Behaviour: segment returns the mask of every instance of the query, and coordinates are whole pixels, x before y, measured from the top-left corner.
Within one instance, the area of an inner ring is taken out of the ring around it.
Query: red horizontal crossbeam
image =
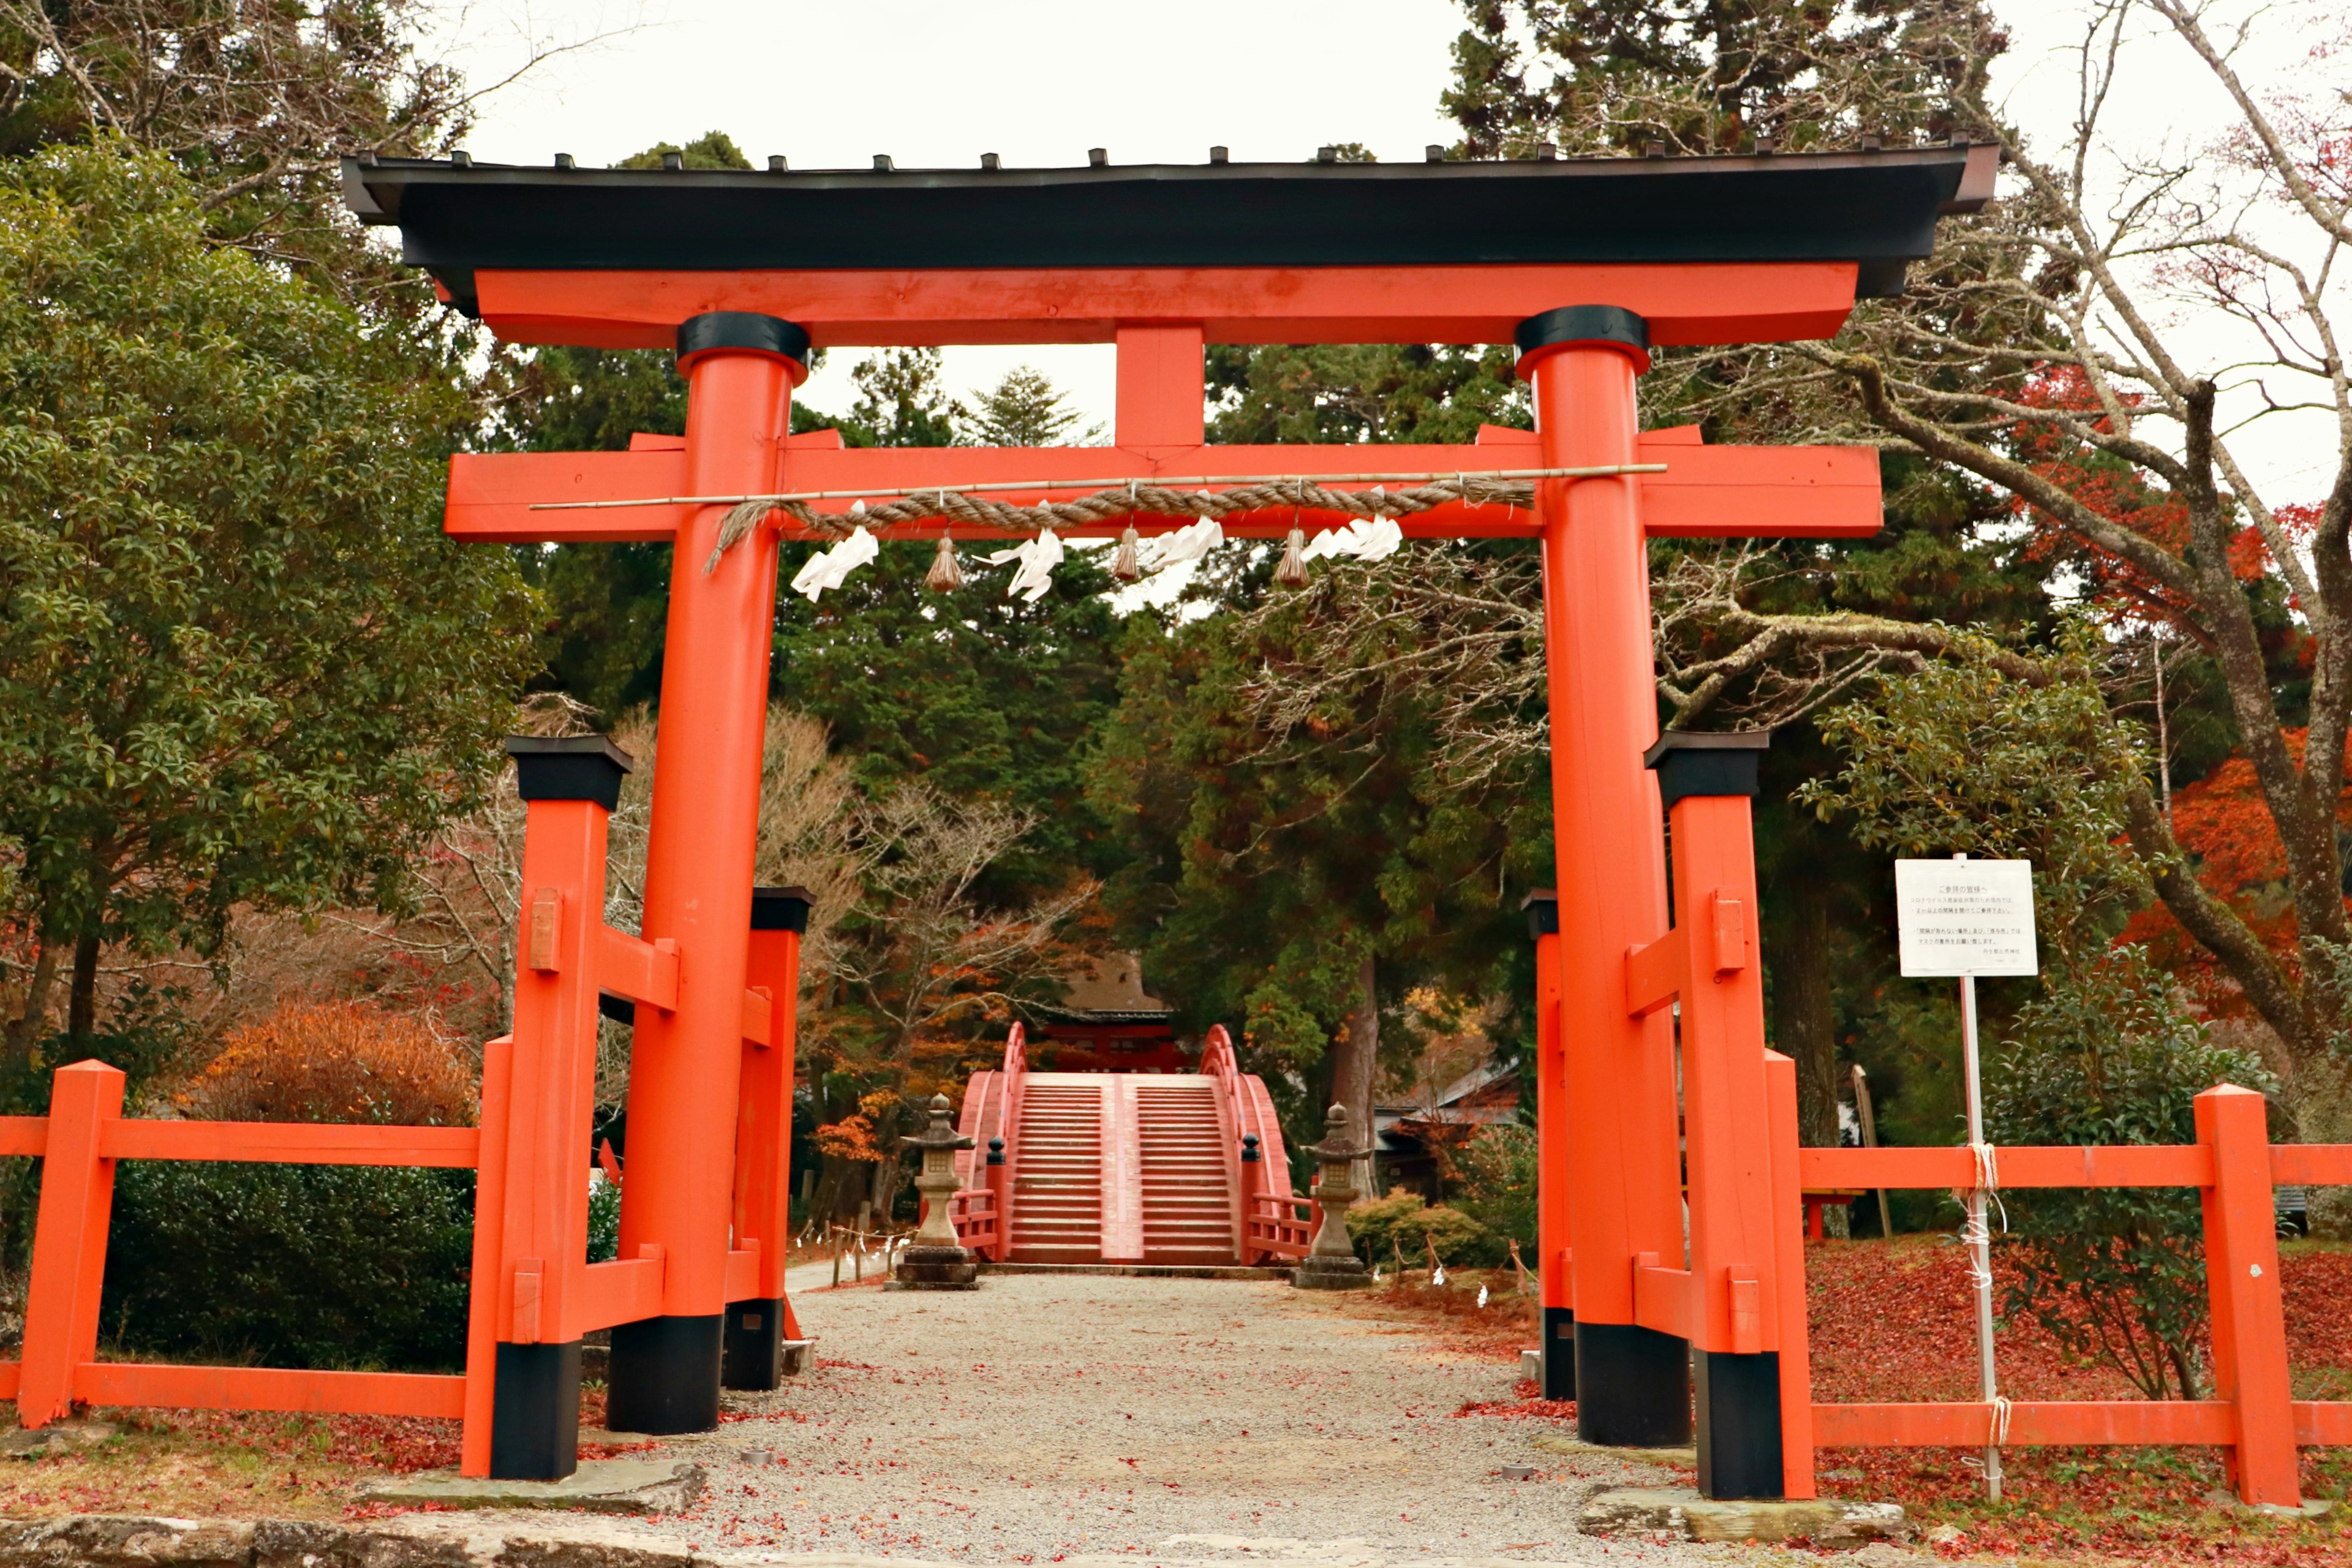
[[[1654,1266],[1637,1266],[1634,1271],[1633,1309],[1636,1324],[1685,1341],[1694,1338],[1694,1329],[1706,1316],[1694,1297],[1693,1275],[1689,1270]]]
[[[2152,1146],[2118,1145],[2086,1147],[2000,1147],[1997,1153],[1997,1176],[2000,1188],[2063,1188],[2168,1186],[2201,1187],[2213,1184],[2211,1152],[2203,1145]],[[1806,1188],[1968,1189],[1977,1183],[1974,1158],[1966,1147],[1858,1149],[1809,1148],[1798,1151],[1800,1177]]]
[[[591,1263],[582,1272],[581,1307],[576,1316],[576,1327],[584,1332],[661,1315],[664,1260],[658,1257]]]
[[[101,1157],[117,1159],[459,1168],[474,1168],[478,1162],[479,1131],[474,1128],[180,1121],[126,1119],[108,1121],[99,1142]]]
[[[474,274],[480,317],[507,342],[620,348],[671,348],[679,323],[705,311],[752,311],[787,319],[807,330],[815,347],[1112,342],[1121,323],[1197,323],[1210,343],[1508,343],[1523,320],[1565,304],[1615,305],[1644,317],[1655,345],[1780,342],[1831,337],[1842,327],[1854,302],[1858,268],[1851,262],[1769,263],[1520,264],[1289,268],[982,268],[921,270],[562,271],[480,268]]]
[[[667,939],[654,943],[607,926],[600,926],[595,977],[599,989],[619,997],[671,1011],[677,1006],[678,958],[675,942]]]
[[[0,1156],[40,1156],[46,1151],[47,1118],[39,1116],[0,1116]]]
[[[1489,428],[1475,446],[1206,446],[1179,448],[845,448],[796,443],[787,449],[782,481],[788,490],[908,489],[1030,480],[1177,479],[1229,473],[1341,474],[1369,471],[1480,474],[1538,465],[1532,433]],[[1866,447],[1704,447],[1690,429],[1653,432],[1639,443],[1637,461],[1666,464],[1665,473],[1637,475],[1646,531],[1654,536],[1864,537],[1878,531],[1883,520],[1877,457]],[[538,503],[644,500],[686,494],[683,450],[652,446],[626,452],[459,454],[451,460],[446,529],[452,537],[483,542],[662,541],[672,537],[688,511],[679,505],[591,510],[531,510]],[[1397,520],[1407,537],[1533,537],[1538,529],[1532,511],[1507,507],[1453,504]],[[1228,534],[1280,538],[1294,524],[1294,510],[1278,508],[1224,520]],[[1190,519],[1142,512],[1067,532],[1076,537],[1115,535],[1130,521],[1146,535],[1185,526]],[[1013,505],[1075,498],[1067,491],[1001,493],[989,498]],[[885,539],[935,539],[941,528],[933,524],[889,530]],[[997,531],[957,525],[958,537],[986,538]],[[1331,526],[1339,515],[1307,513],[1309,526]],[[822,510],[845,511],[841,501],[823,503]]]
[[[2235,1406],[2224,1401],[2012,1402],[2005,1441],[2008,1446],[2231,1446],[2238,1440]],[[1992,1441],[1993,1411],[1986,1403],[1814,1404],[1814,1441],[1818,1447],[1985,1447]]]
[[[463,1416],[465,1377],[455,1375],[85,1362],[75,1368],[72,1391],[77,1400],[98,1405],[385,1415],[455,1418]]]
[[[2352,1185],[2352,1145],[2336,1144],[2320,1145],[2277,1144],[2271,1147],[2273,1183],[2284,1185]]]

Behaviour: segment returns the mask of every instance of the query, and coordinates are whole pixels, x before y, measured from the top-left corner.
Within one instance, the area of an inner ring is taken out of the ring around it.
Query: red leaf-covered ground
[[[1933,1545],[1945,1558],[2026,1563],[2186,1563],[2352,1564],[2352,1521],[2284,1521],[2244,1514],[2229,1505],[2221,1453],[2213,1449],[2011,1449],[2005,1456],[2004,1501],[1986,1503],[1983,1473],[1975,1453],[1946,1449],[1822,1450],[1818,1462],[1823,1495],[1902,1502],[1923,1529],[1958,1528],[1961,1539]],[[1959,1249],[1941,1237],[1905,1237],[1893,1242],[1823,1242],[1807,1247],[1811,1364],[1816,1400],[1826,1402],[1970,1400],[1979,1394],[1973,1305]],[[2281,1265],[2296,1397],[2352,1397],[2352,1252],[2306,1243],[2287,1247]],[[2000,1321],[1995,1335],[2003,1393],[2017,1399],[2137,1399],[2144,1396],[2116,1370],[2075,1360],[2035,1323]],[[1519,1384],[1515,1400],[1467,1405],[1456,1415],[1572,1426],[1573,1405],[1537,1399],[1533,1384]],[[2352,1490],[2352,1451],[2305,1450],[2302,1479],[2305,1498],[2343,1499]],[[1423,1288],[1390,1295],[1389,1302],[1475,1346],[1488,1339],[1465,1321],[1462,1306],[1436,1307]]]

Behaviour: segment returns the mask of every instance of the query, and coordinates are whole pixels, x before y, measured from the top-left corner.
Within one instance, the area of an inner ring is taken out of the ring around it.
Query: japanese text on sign
[[[2030,860],[1897,859],[1895,866],[1901,973],[1907,977],[1937,977],[2030,975],[2039,973]]]

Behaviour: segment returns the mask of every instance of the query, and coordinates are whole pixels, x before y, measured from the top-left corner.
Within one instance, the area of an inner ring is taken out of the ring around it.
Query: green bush
[[[1358,1205],[1348,1216],[1349,1232],[1360,1256],[1374,1264],[1392,1264],[1400,1253],[1408,1267],[1424,1266],[1432,1245],[1442,1261],[1453,1267],[1497,1265],[1505,1258],[1505,1244],[1476,1220],[1451,1205],[1428,1205],[1419,1194],[1401,1190],[1383,1198]]]
[[[458,1170],[139,1161],[118,1167],[100,1329],[110,1352],[310,1368],[455,1371],[463,1366],[472,1234],[474,1173]]]
[[[1471,1140],[1460,1156],[1461,1179],[1457,1205],[1495,1235],[1498,1247],[1516,1238],[1521,1246],[1523,1260],[1532,1268],[1536,1259],[1538,1174],[1535,1128],[1512,1122],[1484,1128]]]
[[[2259,1060],[2212,1044],[2202,1027],[2179,1011],[2141,949],[2126,947],[2050,974],[2044,994],[2020,1010],[2010,1043],[1988,1075],[1985,1131],[1995,1145],[2187,1144],[2195,1142],[2194,1098],[2220,1082],[2269,1093],[2274,1082]],[[2200,1396],[2199,1353],[2208,1311],[2199,1194],[2190,1188],[2096,1188],[2004,1191],[2009,1237],[2002,1249],[2017,1268],[2002,1310],[2030,1315],[2067,1349],[2121,1371],[2150,1398]]]

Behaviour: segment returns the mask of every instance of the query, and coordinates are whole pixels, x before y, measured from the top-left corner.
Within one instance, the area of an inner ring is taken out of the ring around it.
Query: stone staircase
[[[1024,1082],[1013,1165],[1009,1262],[1231,1266],[1238,1260],[1233,1177],[1214,1080],[1196,1075],[1033,1073]]]
[[[1093,1075],[1034,1075],[1024,1093],[1013,1167],[1013,1189],[1009,1258],[1013,1262],[1094,1263],[1102,1259],[1103,1135],[1104,1096]]]

